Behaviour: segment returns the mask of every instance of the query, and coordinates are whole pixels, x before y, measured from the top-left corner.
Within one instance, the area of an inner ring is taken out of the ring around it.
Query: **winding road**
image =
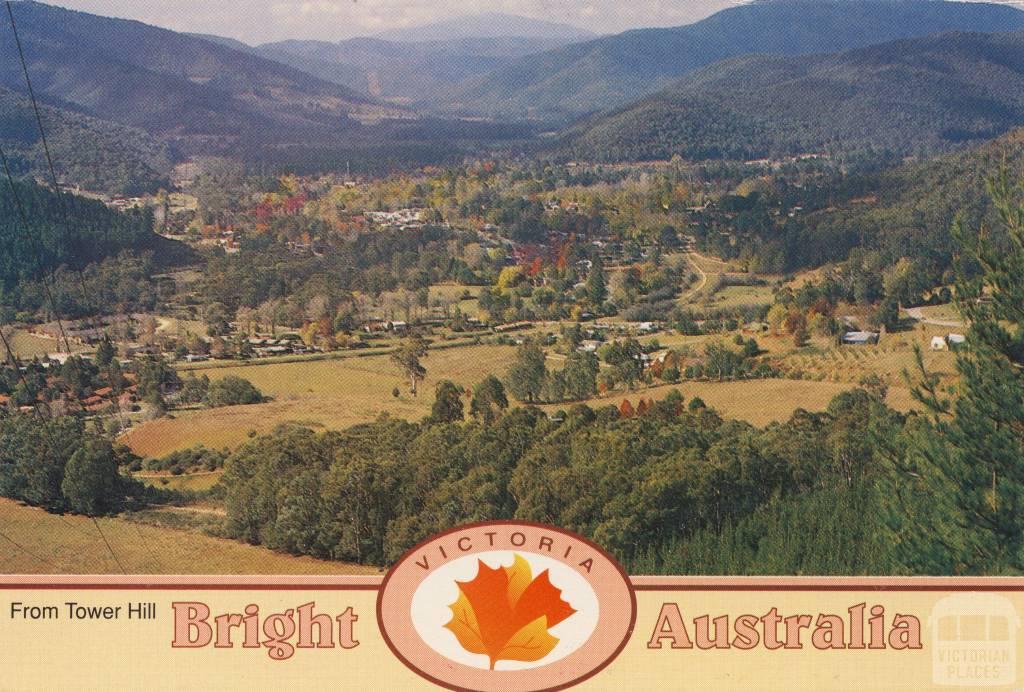
[[[684,303],[688,303],[700,293],[706,286],[708,282],[708,277],[706,273],[694,259],[695,256],[701,256],[696,253],[691,252],[686,254],[686,258],[689,263],[701,277],[696,286],[686,293],[680,300]]]

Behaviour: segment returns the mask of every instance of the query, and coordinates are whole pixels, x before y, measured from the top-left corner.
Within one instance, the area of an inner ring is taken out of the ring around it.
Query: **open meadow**
[[[206,374],[214,381],[233,374],[249,380],[272,400],[260,405],[178,411],[166,418],[139,424],[122,438],[139,456],[158,457],[199,445],[219,449],[234,449],[253,436],[269,433],[280,424],[293,423],[319,430],[337,430],[370,421],[384,415],[416,421],[430,414],[435,384],[446,379],[470,388],[492,373],[503,378],[516,353],[513,346],[472,345],[432,350],[424,362],[428,372],[416,398],[410,394],[408,384],[387,355],[293,362],[254,362],[245,366],[193,368],[192,374]],[[791,337],[757,335],[762,350],[784,374],[784,379],[729,382],[685,382],[679,387],[687,397],[699,396],[724,415],[761,425],[788,419],[796,409],[823,410],[837,393],[872,383],[889,388],[889,403],[904,412],[915,407],[903,372],[915,370],[914,345],[921,346],[927,369],[939,375],[947,389],[956,381],[954,354],[929,351],[930,338],[944,333],[941,327],[918,325],[911,330],[885,336],[878,346],[838,347],[829,339],[815,339],[807,348],[794,348]],[[731,342],[728,337],[668,335],[655,336],[662,348],[687,349],[698,359],[709,342]],[[659,398],[672,388],[659,386],[629,394],[618,392],[586,403],[598,406],[637,396]],[[169,478],[150,481],[162,487],[202,490],[213,484],[209,478]],[[565,358],[552,354],[550,368],[557,369]]]
[[[724,417],[742,420],[758,427],[789,420],[794,412],[801,409],[813,412],[824,411],[833,398],[856,387],[850,384],[780,379],[725,382],[684,382],[677,385],[661,385],[628,392],[618,391],[583,402],[594,409],[611,405],[617,407],[626,399],[636,406],[640,399],[660,401],[673,391],[679,391],[687,402],[698,397],[708,406],[720,412]],[[912,400],[906,388],[891,388],[886,402],[895,409],[906,411],[912,408]],[[541,407],[550,412],[567,409],[571,405],[548,405]]]
[[[323,429],[340,429],[375,419],[382,415],[414,420],[427,416],[433,401],[433,391],[438,382],[447,379],[465,387],[472,387],[492,373],[503,375],[514,357],[515,349],[510,346],[470,346],[457,348],[432,350],[423,362],[427,370],[426,380],[419,384],[419,396],[409,394],[409,385],[388,356],[271,364],[256,363],[249,366],[195,370],[195,375],[206,374],[214,381],[232,374],[247,379],[273,400],[265,404],[175,413],[175,417],[144,423],[128,433],[123,439],[141,456],[157,457],[200,444],[213,448],[236,448],[251,435],[270,432],[279,424],[292,422]],[[401,390],[398,399],[393,396],[394,388]]]
[[[56,339],[38,335],[19,329],[10,330],[8,337],[12,351],[19,358],[29,360],[39,357],[44,358],[49,354],[58,352],[63,350]]]
[[[0,554],[5,574],[172,574],[263,575],[378,574],[377,569],[285,555],[234,541],[210,537],[196,532],[151,526],[121,518],[99,518],[95,520],[76,516],[57,516],[4,499],[0,499]]]

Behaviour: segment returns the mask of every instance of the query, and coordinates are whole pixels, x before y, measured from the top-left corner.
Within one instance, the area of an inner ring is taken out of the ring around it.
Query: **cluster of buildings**
[[[292,355],[303,355],[318,352],[316,348],[306,345],[298,335],[286,335],[282,338],[260,337],[252,337],[247,340],[257,358],[263,358]]]
[[[138,401],[136,378],[135,373],[125,373],[124,377],[128,384],[118,392],[111,387],[104,387],[85,393],[81,398],[69,392],[64,392],[60,397],[47,401],[43,393],[39,394],[37,400],[40,404],[46,403],[52,408],[58,406],[66,413],[82,412],[96,414],[116,409],[128,412]],[[10,408],[12,404],[11,396],[0,394],[0,409]],[[23,413],[32,413],[34,406],[22,406],[18,409]],[[48,376],[47,381],[48,387],[57,386],[57,379]]]
[[[402,230],[418,230],[424,227],[425,210],[416,208],[411,209],[403,209],[395,211],[381,211],[365,212],[366,219],[376,225],[395,228]]]

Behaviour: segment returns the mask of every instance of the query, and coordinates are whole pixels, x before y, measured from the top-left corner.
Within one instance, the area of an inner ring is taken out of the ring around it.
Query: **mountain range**
[[[701,22],[678,28],[637,30],[576,44],[525,57],[426,100],[424,105],[447,111],[497,117],[530,117],[564,122],[580,116],[622,105],[664,88],[690,72],[722,60],[757,53],[791,56],[835,52],[903,38],[910,38],[951,31],[996,32],[1024,28],[1024,12],[1009,6],[969,2],[946,2],[927,0],[775,0],[758,2],[727,9]]]
[[[954,33],[892,42],[837,54],[799,57],[750,56],[723,62],[690,74],[669,89],[621,109],[586,120],[571,129],[560,145],[562,154],[576,158],[612,161],[668,158],[676,154],[691,159],[723,158],[744,159],[867,148],[886,149],[904,154],[939,150],[996,137],[1024,123],[1024,31],[1006,34]]]
[[[574,28],[500,16],[462,19],[404,33],[338,42],[289,41],[253,47],[232,39],[177,33],[131,21],[101,17],[29,1],[12,4],[33,82],[58,149],[59,166],[70,181],[117,191],[161,184],[172,159],[212,153],[315,170],[361,160],[370,171],[402,162],[442,164],[493,146],[517,147],[542,126],[561,129],[554,154],[603,160],[657,158],[678,153],[689,158],[748,157],[819,149],[873,146],[904,152],[940,149],[995,136],[1021,123],[1021,35],[990,33],[1024,29],[1024,12],[1004,5],[932,0],[770,0],[736,7],[684,28],[635,30],[616,36],[593,38]],[[23,75],[18,59],[0,61],[0,135],[20,170],[38,175],[39,142],[31,140]],[[0,18],[0,51],[17,56],[10,25]]]
[[[368,97],[379,98],[394,103],[409,105],[432,98],[436,93],[489,73],[519,58],[565,45],[566,40],[554,38],[510,37],[493,38],[471,37],[424,42],[404,43],[371,38],[356,38],[337,43],[293,40],[263,45],[250,49],[255,54],[290,66],[325,80],[340,84]]]
[[[306,133],[326,133],[346,125],[353,118],[408,117],[408,113],[374,101],[341,86],[266,59],[189,36],[127,20],[105,18],[32,2],[22,2],[12,5],[34,85],[39,97],[51,105],[142,129],[154,134],[179,137],[235,137],[245,134],[268,137]],[[22,92],[26,85],[17,59],[0,61],[0,85]],[[7,57],[17,55],[9,22],[0,23],[0,48]]]
[[[416,43],[471,39],[523,38],[566,43],[594,38],[596,34],[571,25],[496,12],[485,12],[403,29],[395,29],[378,34],[374,37],[384,41]]]

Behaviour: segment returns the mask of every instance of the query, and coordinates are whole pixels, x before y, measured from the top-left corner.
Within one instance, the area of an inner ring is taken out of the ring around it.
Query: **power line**
[[[48,142],[42,120],[41,114],[30,77],[24,52],[10,0],[7,0],[6,5],[8,15],[10,19],[16,45],[28,92],[40,133],[46,159],[55,191],[63,203],[63,198],[60,194],[58,182]]]
[[[7,541],[26,554],[40,562],[57,569],[59,567],[53,562],[33,552],[1,531],[0,533],[0,538],[3,538]]]
[[[78,251],[81,238],[79,233],[73,230],[68,206],[74,202],[69,202],[67,196],[62,193],[50,149],[41,113],[30,76],[27,62],[12,8],[12,3],[8,0],[6,6],[12,29],[28,93],[35,117],[43,148],[53,190],[57,197],[64,221],[63,245],[68,255],[73,257]],[[84,300],[89,301],[88,291],[85,285],[84,275],[80,267],[75,267],[78,277]]]
[[[6,154],[0,144],[0,161],[7,179],[18,215],[24,228],[25,236],[30,242],[36,255],[37,272],[39,273],[45,296],[52,312],[57,322],[60,336],[64,341],[66,352],[71,353],[70,342],[65,331],[56,302],[48,282],[43,259],[43,249],[39,237],[33,234],[26,210],[17,189]]]
[[[71,252],[77,249],[77,234],[72,231],[71,222],[65,197],[61,192],[40,111],[31,80],[24,52],[10,0],[6,0],[6,6],[30,100],[36,119],[54,192],[60,204],[64,220],[64,245],[66,251]],[[24,226],[27,233],[32,238],[31,228],[19,196],[5,155],[3,155],[3,166]],[[96,518],[92,516],[92,521],[111,556],[123,575],[127,573],[101,528]],[[67,352],[71,352],[70,343],[63,328],[56,305],[51,292],[46,288],[47,298],[58,322],[60,332],[64,339]],[[44,266],[38,238],[36,238],[37,260],[44,286],[46,287]],[[82,271],[79,267],[77,271],[84,300],[89,300]],[[13,351],[5,336],[3,340],[9,356],[13,358]],[[76,243],[68,243],[70,234],[75,234]],[[22,374],[22,382],[26,381]]]
[[[98,520],[94,517],[91,517],[92,521],[100,535],[110,554],[114,560],[122,574],[127,574],[127,573],[100,527]]]

